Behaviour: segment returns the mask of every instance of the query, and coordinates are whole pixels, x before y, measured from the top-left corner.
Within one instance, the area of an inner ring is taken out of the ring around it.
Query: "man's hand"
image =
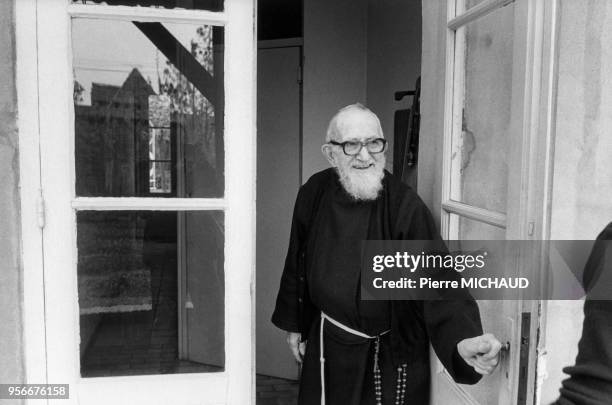
[[[293,355],[298,363],[302,363],[303,357],[305,353],[306,342],[300,342],[301,338],[301,333],[288,332],[287,337],[287,342]]]
[[[475,371],[483,375],[487,375],[493,372],[499,361],[499,353],[502,346],[500,342],[496,339],[494,335],[488,333],[472,338],[464,339],[457,344],[458,353],[466,363],[473,367]]]

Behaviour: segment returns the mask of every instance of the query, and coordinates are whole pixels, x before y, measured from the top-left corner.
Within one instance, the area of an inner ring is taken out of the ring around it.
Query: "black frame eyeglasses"
[[[366,142],[352,141],[338,142],[334,141],[330,141],[327,143],[334,145],[341,146],[345,155],[352,156],[358,155],[363,147],[371,154],[375,154],[383,152],[385,149],[387,141],[383,138],[376,138],[370,140]]]

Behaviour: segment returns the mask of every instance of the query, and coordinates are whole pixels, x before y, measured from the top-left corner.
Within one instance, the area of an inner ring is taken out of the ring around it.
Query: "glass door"
[[[40,85],[41,180],[47,220],[43,230],[47,349],[46,367],[50,383],[69,383],[72,403],[181,404],[210,403],[247,404],[253,400],[252,282],[254,271],[255,98],[254,6],[251,0],[224,2],[220,0],[134,1],[130,0],[84,1],[46,0],[37,2]]]
[[[537,197],[529,194],[526,185],[531,163],[527,156],[533,133],[529,132],[532,81],[530,77],[532,58],[529,49],[537,43],[531,30],[536,12],[535,3],[528,0],[449,0],[448,5],[445,125],[443,152],[441,216],[442,236],[448,240],[493,240],[526,239],[534,235],[525,225],[530,198]],[[478,302],[485,333],[492,333],[510,349],[502,352],[500,365],[497,371],[474,386],[456,385],[438,361],[433,376],[433,403],[490,404],[528,404],[533,389],[529,382],[533,353],[530,343],[537,327],[537,302],[505,300],[501,297],[497,300]],[[505,276],[518,277],[532,269],[527,258],[507,257]]]

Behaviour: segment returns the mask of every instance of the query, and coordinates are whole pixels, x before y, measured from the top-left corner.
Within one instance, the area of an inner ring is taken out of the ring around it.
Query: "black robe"
[[[612,264],[611,258],[612,222],[599,235],[584,269],[583,282],[587,294],[584,306],[584,319],[582,335],[579,343],[576,364],[562,370],[571,376],[562,382],[561,395],[555,404],[559,405],[607,405],[612,404],[612,301],[606,300],[601,300],[602,296],[600,292],[597,300],[591,298],[597,283],[605,279],[609,280]],[[606,294],[611,295],[612,293],[609,289]],[[609,282],[603,284],[609,287]]]
[[[429,400],[429,342],[455,381],[463,383],[475,383],[481,377],[459,357],[455,346],[460,340],[482,334],[478,308],[474,300],[451,301],[360,301],[359,296],[360,268],[359,253],[362,240],[438,240],[439,236],[429,211],[414,191],[386,171],[383,181],[383,189],[378,199],[370,202],[354,202],[342,188],[335,169],[328,169],[315,175],[299,190],[294,211],[289,248],[272,322],[280,328],[292,332],[300,332],[307,345],[300,387],[300,405],[318,404],[320,400],[319,347],[318,336],[321,310],[348,326],[370,335],[390,330],[381,340],[380,356],[384,404],[394,404],[398,365],[408,363],[406,404],[427,404]],[[374,394],[372,373],[373,349],[372,341],[349,334],[327,323],[325,327],[326,387],[327,404],[357,405],[373,403]]]

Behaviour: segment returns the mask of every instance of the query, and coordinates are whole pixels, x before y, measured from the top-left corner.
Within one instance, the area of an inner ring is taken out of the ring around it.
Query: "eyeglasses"
[[[354,156],[358,155],[363,147],[366,147],[366,149],[369,153],[374,154],[380,153],[384,151],[387,141],[383,138],[377,138],[366,142],[352,141],[346,141],[341,143],[334,141],[329,141],[329,144],[340,146],[342,147],[344,153],[349,156]]]
[[[364,146],[368,152],[372,154],[380,153],[384,151],[387,141],[383,138],[377,138],[366,142],[352,141],[341,142],[341,143],[334,141],[329,141],[329,144],[340,146],[342,147],[344,153],[349,156],[354,156],[358,155]]]

